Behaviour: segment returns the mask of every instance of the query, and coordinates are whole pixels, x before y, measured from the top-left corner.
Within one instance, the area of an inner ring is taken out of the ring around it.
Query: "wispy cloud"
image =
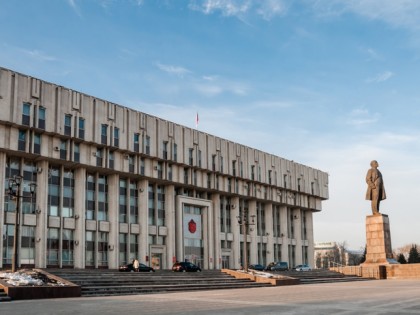
[[[76,0],[67,0],[67,1],[69,5],[78,16],[80,17],[82,16],[81,11],[79,7],[76,2]]]
[[[223,93],[231,93],[235,95],[242,96],[247,95],[249,90],[246,84],[239,82],[231,81],[216,75],[211,76],[202,76],[202,80],[201,80],[192,85],[198,93],[209,97],[219,95]]]
[[[254,104],[254,106],[255,106],[262,109],[278,109],[294,107],[295,105],[294,103],[286,101],[261,101]]]
[[[380,116],[379,113],[376,113],[372,114],[366,109],[361,108],[363,109],[355,109],[350,112],[347,119],[347,124],[357,126],[370,124],[375,123],[377,122]]]
[[[176,75],[180,77],[182,77],[187,74],[192,73],[191,71],[185,68],[180,66],[168,65],[162,64],[158,62],[156,65],[159,69],[170,74]]]
[[[30,50],[19,48],[20,51],[34,59],[38,61],[53,61],[57,60],[57,58],[53,56],[47,54],[41,51],[34,49],[36,50]]]
[[[378,83],[383,82],[388,80],[395,75],[390,71],[386,71],[381,73],[380,73],[373,77],[367,79],[366,82],[369,83]]]
[[[380,20],[396,27],[402,27],[419,30],[420,26],[420,1],[415,0],[395,1],[371,0],[355,1],[333,0],[311,0],[314,8],[317,13],[323,15],[341,15],[348,12],[360,15],[373,20]]]
[[[245,22],[245,16],[249,14],[254,14],[268,21],[276,16],[284,13],[287,9],[286,1],[282,0],[267,0],[263,1],[253,0],[191,0],[188,8],[207,14],[212,14],[219,11],[222,16],[231,17],[235,17]]]

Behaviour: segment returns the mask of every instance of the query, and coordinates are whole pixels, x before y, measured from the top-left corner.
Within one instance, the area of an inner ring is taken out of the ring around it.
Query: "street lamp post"
[[[19,254],[18,256],[19,251],[20,229],[20,199],[26,196],[21,196],[20,191],[20,187],[22,183],[22,176],[14,175],[13,179],[9,179],[9,191],[8,193],[11,198],[16,200],[15,220],[14,233],[13,249],[12,266],[12,272],[15,272],[18,267],[19,263]],[[36,187],[36,183],[30,183],[30,187],[31,199],[35,192]]]
[[[248,256],[247,239],[248,229],[249,225],[254,225],[255,223],[254,224],[255,215],[251,215],[251,223],[249,220],[248,215],[248,211],[244,210],[240,216],[237,216],[237,219],[240,226],[241,226],[242,232],[244,236],[243,259],[243,268],[245,272],[248,272]]]

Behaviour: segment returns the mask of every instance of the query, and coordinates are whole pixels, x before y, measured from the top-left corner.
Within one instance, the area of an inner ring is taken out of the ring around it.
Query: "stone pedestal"
[[[393,259],[391,241],[390,227],[388,215],[384,214],[377,214],[375,215],[371,215],[366,217],[366,239],[367,245],[366,260],[363,266],[376,265],[387,265],[393,263]]]

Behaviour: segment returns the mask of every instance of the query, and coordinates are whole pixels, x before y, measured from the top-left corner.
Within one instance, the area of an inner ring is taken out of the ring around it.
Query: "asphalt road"
[[[121,296],[116,297],[78,298],[0,302],[0,315],[39,314],[146,314],[160,315],[167,314],[201,315],[212,314],[281,314],[290,315],[307,314],[338,315],[358,314],[371,315],[376,314],[387,315],[420,314],[420,280],[378,280],[371,281],[305,285],[243,289],[203,291],[161,294]]]

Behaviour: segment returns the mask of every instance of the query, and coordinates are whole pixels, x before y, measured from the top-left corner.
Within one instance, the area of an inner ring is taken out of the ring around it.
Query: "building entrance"
[[[201,208],[193,205],[184,204],[183,211],[183,219],[184,241],[184,261],[188,261],[193,263],[203,268],[204,256],[203,240],[202,223],[202,212]]]

